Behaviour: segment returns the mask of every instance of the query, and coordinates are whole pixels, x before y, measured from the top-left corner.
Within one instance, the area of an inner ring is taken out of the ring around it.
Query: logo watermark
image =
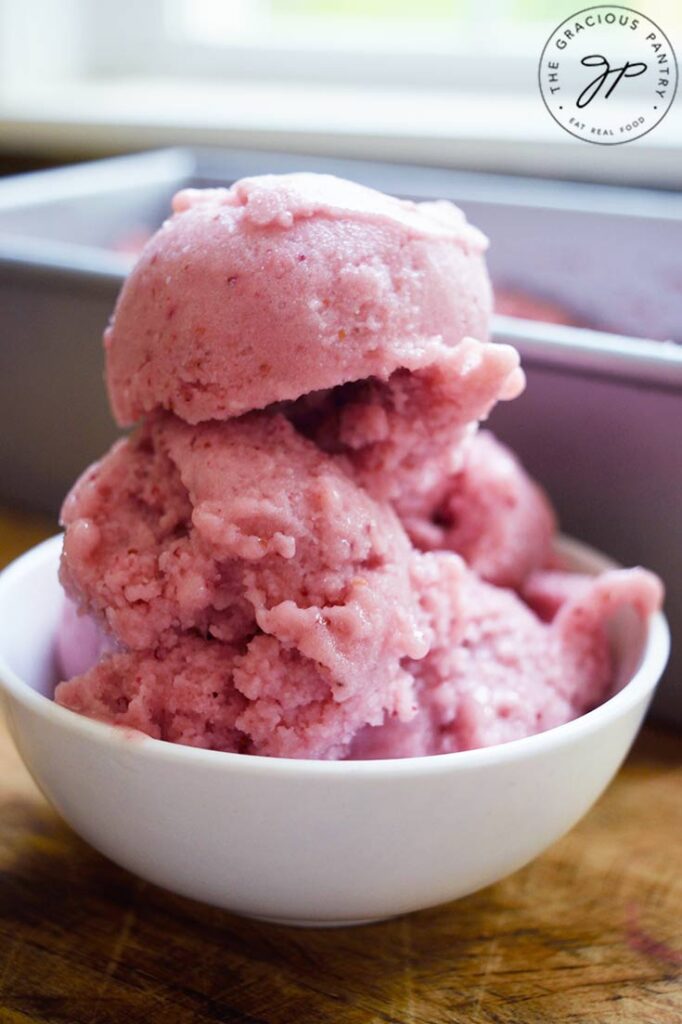
[[[549,37],[542,52],[539,67],[539,85],[544,102],[553,119],[569,133],[582,140],[600,145],[616,145],[631,141],[648,133],[661,121],[672,105],[677,90],[678,70],[676,56],[667,35],[656,23],[636,10],[616,5],[601,5],[581,10],[563,21]]]

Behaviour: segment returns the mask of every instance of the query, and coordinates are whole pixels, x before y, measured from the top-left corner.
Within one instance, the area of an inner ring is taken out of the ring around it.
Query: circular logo
[[[570,134],[584,141],[602,145],[616,145],[631,141],[648,133],[662,120],[673,102],[677,88],[678,70],[676,57],[668,37],[651,19],[632,9],[616,5],[599,5],[579,11],[562,22],[549,37],[542,52],[539,68],[539,85],[544,102],[553,119]]]

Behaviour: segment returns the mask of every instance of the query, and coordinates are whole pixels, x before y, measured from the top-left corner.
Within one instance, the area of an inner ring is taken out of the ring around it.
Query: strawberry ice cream
[[[148,243],[121,293],[105,340],[109,391],[116,419],[125,426],[157,408],[168,409],[190,423],[225,418],[349,381],[375,376],[383,380],[400,366],[412,370],[429,364],[467,335],[486,341],[492,296],[483,258],[486,240],[451,203],[407,203],[327,175],[293,174],[245,179],[229,189],[187,190],[174,197],[175,214]]]
[[[235,689],[246,695],[237,725],[265,753],[329,756],[344,747],[363,723],[381,723],[386,713],[406,717],[413,712],[412,678],[402,666],[405,658],[420,660],[434,644],[434,618],[422,604],[422,590],[435,576],[446,601],[455,601],[459,565],[453,555],[426,556],[414,551],[389,505],[376,503],[336,462],[326,457],[280,415],[254,414],[242,419],[192,426],[172,417],[157,417],[85,474],[65,504],[63,519],[67,528],[62,576],[65,586],[131,654],[119,656],[116,665],[145,665],[151,651],[158,662],[172,649],[176,671],[178,645],[198,636],[213,652],[207,663],[234,679]],[[81,699],[86,678],[61,685],[58,698],[69,705]],[[125,722],[143,729],[138,703],[125,708]],[[158,701],[144,699],[147,711]]]
[[[485,240],[450,203],[406,203],[328,176],[302,175],[246,179],[227,190],[185,191],[174,199],[175,213],[149,242],[124,287],[105,338],[109,394],[119,423],[144,422],[83,475],[65,501],[61,583],[82,616],[67,612],[60,633],[58,703],[86,715],[140,730],[157,739],[246,754],[314,758],[397,757],[445,753],[515,739],[568,721],[607,697],[615,678],[608,638],[609,621],[625,607],[643,621],[661,604],[661,583],[644,569],[608,573],[595,580],[564,573],[551,555],[556,524],[549,501],[508,450],[478,426],[497,401],[516,397],[524,386],[516,351],[487,341],[491,295],[483,259]]]

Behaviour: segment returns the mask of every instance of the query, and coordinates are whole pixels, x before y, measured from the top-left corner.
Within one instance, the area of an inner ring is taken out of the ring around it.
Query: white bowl
[[[616,695],[578,720],[532,737],[489,748],[438,756],[389,761],[337,762],[273,759],[201,750],[163,742],[88,719],[56,705],[49,697],[54,680],[53,643],[62,597],[56,574],[62,538],[55,537],[25,554],[0,575],[0,680],[11,731],[29,770],[49,800],[77,832],[106,856],[146,879],[175,892],[246,915],[302,925],[332,925],[364,922],[412,911],[461,897],[496,881],[530,861],[575,824],[607,786],[628,751],[668,657],[669,637],[666,621],[659,613],[645,629],[624,628],[614,637],[620,665],[639,667]],[[612,563],[574,541],[561,544],[576,568],[597,571]]]

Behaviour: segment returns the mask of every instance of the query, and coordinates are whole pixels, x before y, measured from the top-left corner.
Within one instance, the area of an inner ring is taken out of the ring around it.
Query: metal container
[[[61,498],[83,467],[101,454],[117,434],[108,411],[102,377],[101,334],[133,257],[122,251],[137,233],[154,230],[166,215],[173,192],[181,186],[227,184],[243,175],[308,168],[336,173],[406,197],[454,199],[491,238],[489,265],[494,282],[553,300],[612,334],[497,317],[494,334],[521,349],[529,385],[521,399],[497,407],[490,425],[517,450],[530,471],[544,483],[559,510],[563,528],[628,564],[642,563],[659,572],[668,586],[667,608],[674,634],[682,627],[682,348],[659,339],[682,338],[682,196],[671,193],[474,174],[407,166],[217,150],[167,150],[0,180],[0,437],[0,502],[56,513]],[[682,723],[682,663],[674,657],[655,707],[662,716]]]

